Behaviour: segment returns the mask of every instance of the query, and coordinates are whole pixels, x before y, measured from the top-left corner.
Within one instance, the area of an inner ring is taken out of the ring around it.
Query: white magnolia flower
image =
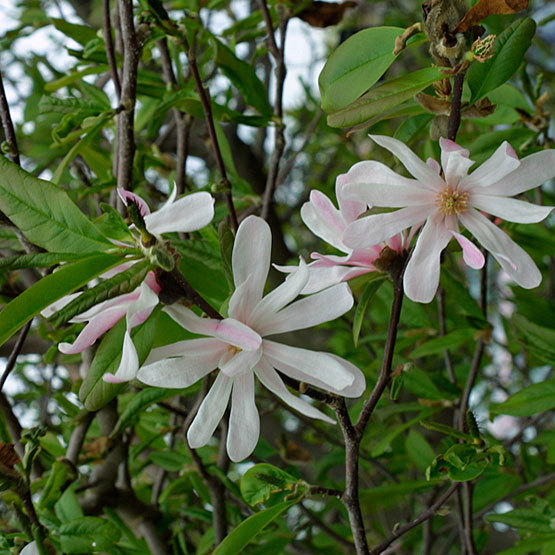
[[[481,211],[512,222],[525,223],[539,222],[549,215],[552,209],[509,198],[542,184],[555,175],[555,150],[540,151],[520,160],[511,146],[505,141],[488,160],[468,175],[468,171],[474,163],[469,157],[469,151],[447,139],[440,139],[441,152],[441,166],[432,158],[425,164],[402,142],[386,136],[370,136],[376,143],[392,152],[403,164],[414,179],[403,177],[379,162],[371,161],[357,163],[345,175],[344,197],[380,207],[402,208],[396,211],[364,217],[350,224],[343,235],[344,244],[352,248],[363,248],[383,241],[410,227],[417,228],[423,225],[404,275],[404,285],[407,296],[416,302],[430,302],[434,297],[439,281],[441,253],[453,236],[462,247],[464,260],[472,268],[480,268],[485,264],[481,250],[459,232],[459,223],[471,232],[478,242],[492,254],[511,278],[524,288],[534,288],[541,282],[541,274],[531,257],[504,232],[487,218]]]
[[[232,256],[233,274],[236,288],[229,302],[228,318],[221,320],[202,318],[181,305],[168,306],[164,310],[187,330],[207,337],[183,341],[153,350],[136,377],[148,385],[171,388],[188,387],[215,369],[221,369],[189,429],[187,437],[192,448],[199,448],[208,442],[225,412],[231,396],[231,409],[226,449],[232,461],[240,461],[252,453],[259,438],[259,417],[255,402],[255,376],[267,388],[296,410],[310,417],[333,423],[330,418],[310,404],[289,392],[281,378],[279,372],[301,381],[347,397],[359,397],[365,389],[365,380],[361,371],[352,364],[333,354],[289,346],[270,340],[266,336],[308,328],[339,317],[352,307],[353,299],[347,284],[340,284],[314,295],[292,302],[307,284],[309,270],[303,262],[298,272],[272,292],[262,297],[270,264],[271,234],[269,227],[261,218],[250,216],[242,222],[237,233]]]
[[[302,205],[301,212],[301,217],[306,226],[317,236],[345,254],[346,256],[326,255],[315,252],[311,254],[311,258],[316,260],[309,264],[309,281],[301,293],[308,294],[323,290],[328,287],[376,270],[374,263],[379,257],[385,246],[400,253],[405,249],[409,242],[405,234],[401,233],[391,238],[386,242],[357,249],[353,249],[345,245],[343,241],[343,234],[348,225],[356,220],[368,208],[366,203],[345,199],[344,190],[347,174],[337,176],[336,185],[336,195],[340,209],[336,208],[328,197],[318,190],[312,190],[310,194],[310,200]],[[281,271],[290,273],[297,271],[298,267],[294,266],[275,266]]]

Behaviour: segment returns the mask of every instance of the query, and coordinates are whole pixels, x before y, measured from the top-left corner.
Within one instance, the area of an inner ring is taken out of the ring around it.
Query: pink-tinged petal
[[[341,240],[342,235],[347,223],[339,212],[327,197],[318,191],[311,191],[311,201],[303,204],[300,211],[302,220],[312,233],[337,249],[345,252],[345,247]]]
[[[469,240],[461,234],[453,231],[450,232],[462,248],[463,252],[463,259],[468,266],[474,269],[481,269],[485,263],[485,257],[478,247],[477,247]]]
[[[343,256],[337,255],[325,255],[315,252],[314,252],[309,256],[316,261],[309,264],[309,268],[313,266],[322,267],[326,267],[335,266],[339,264],[349,264],[353,256],[354,252]]]
[[[191,448],[198,448],[204,446],[210,439],[226,411],[233,383],[233,379],[229,378],[220,372],[217,376],[215,381],[207,395],[201,404],[197,413],[187,433],[187,439]]]
[[[48,318],[52,316],[57,312],[63,308],[76,298],[81,295],[81,292],[73,293],[74,294],[67,295],[59,299],[42,310],[40,313],[43,317]]]
[[[335,319],[349,311],[352,307],[354,302],[349,286],[345,283],[341,283],[318,293],[309,296],[295,302],[265,320],[259,320],[257,328],[259,333],[263,336],[309,328]]]
[[[290,392],[286,387],[277,372],[263,358],[254,370],[261,384],[295,410],[302,414],[311,418],[322,420],[331,424],[335,424],[334,420],[310,404]]]
[[[137,261],[128,261],[108,270],[99,276],[100,278],[104,279],[108,279],[132,267]]]
[[[198,316],[191,310],[175,302],[174,304],[166,306],[163,310],[175,321],[188,331],[202,335],[214,336],[219,322],[219,320],[208,318],[202,318]]]
[[[433,158],[429,157],[426,162],[426,163],[433,171],[439,175],[441,172],[441,165]]]
[[[158,295],[162,289],[156,278],[154,272],[148,272],[145,278],[145,283],[151,288],[154,293]]]
[[[139,367],[139,361],[135,346],[129,333],[129,331],[126,331],[124,337],[121,361],[115,374],[106,373],[103,377],[104,381],[111,383],[120,383],[128,381],[136,377]]]
[[[231,297],[228,304],[228,315],[233,318],[239,321],[247,321],[248,317],[254,306],[254,304],[249,302],[250,286],[250,278],[247,278],[243,283],[236,288]]]
[[[474,161],[464,156],[459,152],[453,152],[449,157],[447,166],[443,166],[444,172],[444,179],[447,185],[452,189],[463,189],[460,185],[461,180],[466,177],[470,168],[474,165]]]
[[[343,191],[345,183],[344,174],[337,177],[335,190],[340,211],[346,223],[349,223],[357,219],[367,208],[366,203],[355,200],[349,200],[345,198]]]
[[[418,237],[414,251],[406,267],[404,278],[404,286],[406,295],[415,302],[428,303],[434,298],[439,283],[440,269],[440,257],[441,253],[451,239],[451,235],[444,225],[440,214],[436,214],[427,221]]]
[[[256,406],[255,401],[254,378],[253,373],[249,371],[241,375],[234,379],[231,400],[231,408],[229,422],[229,427],[226,446],[228,455],[232,461],[238,462],[249,456],[254,450],[258,441],[260,429],[259,415]]]
[[[405,177],[397,173],[381,162],[373,161],[362,161],[353,165],[346,174],[342,174],[337,178],[342,186],[342,197],[346,199],[361,202],[361,200],[349,195],[345,195],[345,185],[355,183],[369,183],[378,183],[394,187],[401,186],[419,188],[431,188],[426,182],[420,182],[414,179]]]
[[[310,270],[309,279],[305,287],[301,292],[302,295],[307,295],[319,292],[327,288],[373,271],[375,268],[367,266],[363,267],[344,266],[316,267],[309,265]]]
[[[262,297],[270,264],[271,248],[271,232],[269,226],[263,219],[256,216],[250,216],[241,222],[235,240],[232,256],[232,263],[235,287],[239,287],[249,278],[247,289],[243,295],[244,305],[241,311],[243,316],[236,318],[242,321],[247,321],[252,310]]]
[[[130,304],[127,309],[127,320],[128,330],[146,321],[158,303],[158,297],[150,287],[143,281],[138,289],[140,290],[140,294],[137,300]]]
[[[388,150],[397,157],[409,172],[420,182],[421,186],[430,187],[437,191],[441,190],[444,186],[444,182],[438,174],[424,162],[407,146],[402,142],[391,137],[378,135],[368,135],[378,144]]]
[[[255,351],[240,351],[233,356],[223,364],[220,363],[220,369],[227,377],[233,377],[244,372],[250,372],[256,365],[259,361],[262,355],[262,347],[260,347]]]
[[[198,192],[182,197],[176,201],[171,203],[167,203],[157,211],[145,217],[145,223],[148,230],[152,233],[157,235],[170,232],[181,232],[185,233],[201,229],[210,223],[214,215],[214,199],[208,192]]]
[[[436,211],[436,207],[432,205],[427,207],[413,206],[395,211],[395,212],[372,215],[359,219],[348,226],[345,232],[343,239],[346,245],[356,249],[368,247],[376,245],[392,237],[405,229],[414,226],[421,225],[426,219],[430,215]]]
[[[90,346],[105,332],[113,327],[125,314],[126,310],[119,307],[115,307],[106,310],[94,317],[83,329],[73,344],[65,343],[60,343],[58,347],[60,351],[65,354],[72,354],[79,353]]]
[[[502,179],[520,166],[520,162],[512,146],[505,140],[490,158],[468,176],[461,181],[461,188],[468,190],[478,187],[486,187]]]
[[[493,184],[487,187],[483,192],[488,195],[513,196],[534,188],[544,183],[555,176],[555,148],[534,153],[522,159],[518,168],[498,180]]]
[[[454,156],[458,157],[469,158],[469,151],[463,147],[451,140],[443,138],[439,138],[439,142],[441,150],[441,165],[445,173],[450,163],[450,158]]]
[[[472,206],[493,215],[508,221],[520,223],[534,223],[544,220],[551,212],[554,207],[546,206],[541,206],[515,199],[497,196],[492,196],[488,194],[479,194],[473,193],[471,199]]]
[[[347,184],[345,187],[345,196],[349,198],[357,198],[366,202],[371,206],[399,208],[400,207],[426,205],[434,202],[437,195],[435,191],[416,188],[412,186],[392,186],[373,182],[362,182]]]
[[[291,368],[295,368],[313,380],[317,380],[327,388],[331,387],[339,391],[353,384],[354,376],[340,363],[328,353],[304,349],[281,344],[268,340],[263,341],[264,357],[268,363],[278,370],[288,374]]]
[[[530,289],[539,285],[543,276],[530,256],[504,232],[477,211],[469,210],[459,215],[460,221],[495,258],[511,278],[522,287]]]
[[[123,203],[127,206],[129,201],[134,202],[138,205],[140,213],[144,218],[150,214],[150,210],[146,202],[139,196],[133,193],[122,188],[118,188],[117,191]]]
[[[253,310],[249,318],[249,323],[253,328],[258,329],[259,323],[263,323],[271,320],[276,313],[296,298],[307,284],[309,277],[309,271],[305,262],[301,258],[299,268],[294,274],[290,275],[288,279],[262,299]]]
[[[228,349],[229,345],[215,338],[197,338],[199,339],[185,340],[152,349],[144,363],[143,368],[163,359],[185,357],[187,368],[194,364],[194,368],[199,368],[198,372],[204,372],[205,368],[215,369],[221,357]]]
[[[218,322],[214,334],[214,336],[234,346],[247,351],[255,351],[260,347],[262,340],[259,334],[250,327],[241,322],[232,318],[228,318]]]

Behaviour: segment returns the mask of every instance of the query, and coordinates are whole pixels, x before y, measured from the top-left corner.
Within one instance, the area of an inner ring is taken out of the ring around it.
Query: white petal
[[[534,288],[540,284],[542,278],[541,273],[530,256],[505,233],[476,210],[469,210],[459,215],[461,222],[496,259],[509,276],[521,286],[528,289]]]
[[[113,375],[108,373],[103,376],[104,381],[112,383],[119,383],[131,380],[136,376],[139,368],[139,359],[133,342],[128,330],[126,330],[124,337],[121,361],[115,374]]]
[[[290,392],[286,387],[276,371],[262,358],[255,371],[256,375],[262,384],[269,390],[295,410],[311,418],[319,419],[334,425],[335,421],[313,406]]]
[[[218,325],[220,321],[212,318],[202,318],[197,315],[191,310],[178,303],[174,303],[174,304],[166,306],[163,310],[175,321],[187,330],[194,333],[205,335],[214,336]]]
[[[222,355],[227,349],[227,345],[218,340],[201,338],[201,339],[188,340],[152,350],[143,367],[141,367],[137,375],[138,379],[146,384],[159,387],[174,388],[184,388],[188,387],[215,369]]]
[[[187,195],[174,202],[166,204],[157,211],[145,217],[145,223],[148,231],[157,235],[169,232],[188,232],[197,230],[209,224],[213,218],[214,212],[214,199],[208,192],[200,192]]]
[[[266,320],[258,322],[257,330],[263,336],[309,328],[334,319],[348,312],[352,307],[354,302],[349,286],[344,282],[320,292],[297,301],[291,304]]]
[[[19,555],[40,555],[40,552],[35,542],[34,541],[30,543],[29,543],[23,547],[23,548],[19,553]]]
[[[233,318],[239,321],[246,321],[255,304],[249,301],[250,289],[250,276],[243,283],[236,288],[231,297],[228,304],[228,315]]]
[[[327,388],[331,387],[337,390],[341,390],[353,384],[354,377],[347,369],[328,353],[298,348],[278,343],[268,340],[263,341],[264,356],[269,363],[278,370],[290,375],[289,369],[293,368],[310,377],[313,384],[315,379]]]
[[[336,180],[336,185],[335,189],[340,211],[341,212],[346,223],[349,223],[357,219],[367,208],[366,203],[355,200],[349,200],[344,195],[344,186],[345,184],[344,175],[339,175]]]
[[[365,274],[374,270],[370,267],[342,266],[338,265],[321,267],[316,267],[309,265],[310,272],[308,282],[300,294],[307,295],[319,292],[332,286]]]
[[[248,372],[237,377],[233,381],[233,385],[230,416],[229,421],[229,429],[227,437],[227,451],[230,458],[233,462],[238,462],[249,456],[254,450],[258,441],[260,428],[259,415],[255,403],[254,380],[253,372]]]
[[[42,310],[40,313],[44,318],[49,318],[57,312],[63,308],[76,298],[81,295],[81,291],[77,293],[69,294],[59,299]]]
[[[226,411],[233,383],[233,379],[229,378],[220,372],[217,376],[215,381],[207,395],[201,404],[197,413],[187,433],[187,438],[189,445],[193,448],[198,448],[204,446],[210,439]]]
[[[255,351],[260,347],[262,339],[259,334],[250,327],[239,321],[232,318],[228,318],[219,322],[215,330],[214,336],[238,348],[249,351]]]
[[[378,144],[393,153],[401,162],[410,173],[424,186],[432,187],[436,191],[442,190],[445,185],[441,177],[430,167],[417,156],[410,148],[400,141],[391,137],[378,135],[370,135],[371,138]]]
[[[271,321],[277,312],[296,298],[307,284],[309,276],[309,271],[305,262],[301,258],[299,269],[278,287],[267,295],[256,305],[249,318],[249,323],[254,329],[259,329],[259,325],[263,326],[265,322]]]
[[[311,232],[339,250],[345,252],[345,248],[341,240],[342,235],[347,223],[341,213],[333,204],[327,196],[316,190],[312,190],[310,194],[310,201],[303,204],[300,211],[302,220]]]
[[[252,310],[262,297],[270,264],[271,250],[271,231],[267,223],[261,218],[254,216],[249,216],[240,224],[234,244],[232,256],[232,263],[235,287],[240,287],[249,277],[248,289],[245,293],[244,297],[243,317],[235,317],[242,321],[246,321]]]
[[[466,176],[469,168],[475,163],[469,157],[469,151],[451,140],[440,138],[442,167],[444,172],[444,181],[453,189],[457,188],[462,177]]]
[[[427,217],[436,211],[435,205],[429,206],[414,206],[398,210],[394,212],[372,215],[359,219],[348,226],[343,237],[345,244],[352,248],[358,249],[376,245],[390,238],[409,227],[422,224]]]
[[[427,221],[418,237],[414,251],[406,267],[404,278],[404,286],[406,295],[415,302],[427,303],[431,301],[436,293],[439,282],[440,270],[440,257],[441,253],[451,239],[451,235],[444,225],[440,214],[436,214]]]
[[[487,187],[484,193],[493,195],[512,196],[517,195],[523,192],[536,187],[544,183],[555,176],[555,149],[549,149],[529,155],[520,161],[520,166],[514,171],[498,180],[493,184]]]
[[[520,223],[534,223],[544,220],[551,212],[554,207],[545,206],[541,206],[515,199],[485,194],[479,194],[473,193],[471,199],[472,206],[493,215],[508,221]]]
[[[393,186],[380,183],[376,181],[361,182],[348,184],[345,187],[345,195],[351,198],[356,198],[362,200],[372,206],[398,208],[400,207],[433,204],[436,196],[436,192],[431,190],[423,189],[412,186]]]
[[[158,295],[147,285],[146,280],[141,283],[139,288],[140,292],[138,299],[130,303],[127,309],[127,316],[128,330],[144,322],[152,312],[158,303]]]
[[[255,351],[241,351],[236,354],[224,364],[220,364],[220,369],[226,376],[231,377],[235,376],[241,373],[249,372],[254,368],[261,358],[263,351],[261,347]]]
[[[505,140],[490,158],[468,176],[461,181],[461,187],[466,190],[478,187],[486,187],[498,181],[515,170],[520,166],[520,162],[512,146]]]
[[[342,196],[347,199],[354,200],[359,200],[353,195],[345,193],[345,185],[354,183],[367,182],[393,186],[423,187],[427,188],[426,183],[421,183],[417,180],[405,177],[397,173],[381,162],[373,161],[362,161],[353,165],[346,174],[339,175],[337,179],[337,183],[341,184]]]

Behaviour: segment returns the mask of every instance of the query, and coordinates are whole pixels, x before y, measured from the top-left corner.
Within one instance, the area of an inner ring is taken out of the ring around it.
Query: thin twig
[[[109,0],[103,0],[104,33],[107,57],[110,69],[111,76],[117,96],[118,100],[121,98],[121,86],[117,68],[114,46],[112,35],[112,29],[110,15],[110,4]]]
[[[451,107],[448,123],[448,139],[455,141],[461,120],[461,109],[462,95],[465,73],[460,73],[454,76],[452,96]]]
[[[20,165],[19,151],[15,131],[11,117],[3,83],[1,71],[0,73],[0,117],[5,137],[9,145],[9,151],[8,155],[11,161],[19,165]]]
[[[351,553],[354,549],[354,544],[336,532],[329,526],[320,518],[311,511],[301,502],[299,505],[302,512],[311,520],[312,524],[321,530],[330,537],[348,549],[349,549]]]
[[[66,451],[66,458],[76,466],[78,463],[78,459],[82,449],[87,432],[95,416],[96,412],[87,412],[81,419],[73,431]]]
[[[437,296],[439,317],[440,333],[441,336],[445,336],[447,332],[446,322],[445,303],[445,290],[440,285]],[[450,352],[447,348],[443,352],[445,365],[449,379],[451,383],[456,384],[456,377],[454,372],[453,365]]]
[[[0,379],[0,393],[9,375],[14,368],[18,357],[23,347],[24,342],[30,329],[33,320],[29,320],[22,329],[18,338],[11,352],[7,361],[6,366],[2,375]]]

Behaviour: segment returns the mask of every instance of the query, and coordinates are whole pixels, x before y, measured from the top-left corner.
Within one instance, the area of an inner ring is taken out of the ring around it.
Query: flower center
[[[435,203],[441,213],[447,216],[455,214],[457,215],[467,210],[469,197],[470,196],[469,192],[464,192],[454,191],[449,187],[438,194],[436,198]]]

